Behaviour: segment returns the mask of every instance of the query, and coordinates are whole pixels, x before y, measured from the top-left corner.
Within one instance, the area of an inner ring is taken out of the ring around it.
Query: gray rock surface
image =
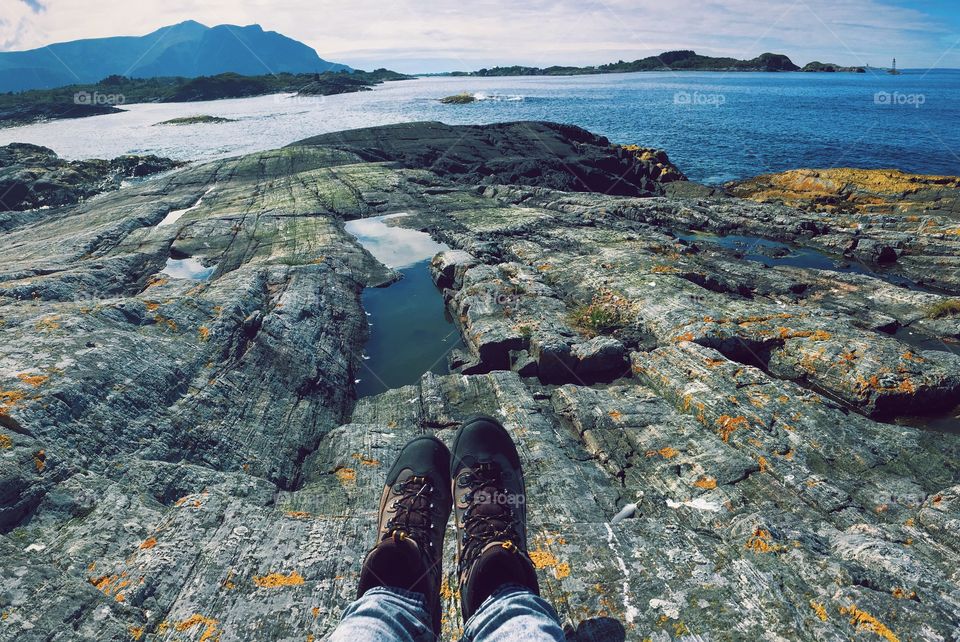
[[[808,224],[839,229],[830,216],[720,197],[638,199],[504,186],[476,190],[420,169],[370,161],[336,147],[309,144],[196,166],[32,217],[11,219],[0,255],[0,640],[222,640],[319,640],[332,631],[353,595],[363,555],[372,542],[377,501],[388,466],[408,438],[427,431],[449,442],[463,419],[477,411],[498,415],[518,443],[529,486],[531,548],[544,591],[574,639],[951,640],[960,635],[960,436],[902,425],[920,411],[958,404],[957,317],[931,318],[924,310],[959,293],[944,273],[945,294],[902,287],[895,278],[936,263],[917,244],[887,272],[873,276],[748,261],[718,244],[679,241],[675,233],[698,229],[771,235],[823,250],[823,237],[784,231]],[[418,383],[357,401],[353,388],[368,330],[359,294],[394,276],[344,231],[343,220],[398,211],[412,212],[401,224],[427,230],[454,249],[433,261],[433,273],[463,334],[467,353],[453,357],[466,374],[424,375]],[[450,536],[443,589],[445,640],[462,637]],[[168,261],[185,261],[214,270],[203,280],[171,275]],[[903,342],[904,328],[922,333],[924,341]],[[633,515],[612,525],[614,515],[633,503]]]

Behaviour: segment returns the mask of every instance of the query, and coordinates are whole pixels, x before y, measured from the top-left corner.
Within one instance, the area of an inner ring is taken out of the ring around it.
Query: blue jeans
[[[431,619],[425,608],[425,601],[422,594],[392,588],[380,587],[370,590],[348,607],[340,624],[330,638],[330,642],[434,642]],[[555,611],[545,600],[518,586],[504,586],[488,598],[466,623],[462,640],[466,642],[564,642],[565,638]]]

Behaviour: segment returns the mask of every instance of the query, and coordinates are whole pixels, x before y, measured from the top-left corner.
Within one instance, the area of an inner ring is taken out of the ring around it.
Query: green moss
[[[610,290],[603,290],[595,295],[589,305],[582,305],[576,308],[571,314],[571,320],[574,326],[589,335],[593,336],[610,333],[628,326],[633,322],[634,316],[630,302],[622,296]]]
[[[932,319],[936,319],[960,315],[960,299],[948,299],[939,302],[928,307],[927,312],[927,316]]]

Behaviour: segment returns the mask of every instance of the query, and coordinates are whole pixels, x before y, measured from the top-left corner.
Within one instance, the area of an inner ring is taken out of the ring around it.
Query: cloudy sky
[[[542,0],[273,0],[81,0],[0,0],[0,50],[22,50],[67,40],[118,35],[142,35],[160,27],[193,18],[207,25],[256,23],[309,44],[324,58],[362,68],[384,66],[407,72],[466,70],[501,64],[549,65],[554,64],[592,64],[634,59],[672,49],[690,48],[705,54],[751,58],[764,51],[784,52],[800,65],[815,59],[843,64],[886,66],[895,55],[901,67],[960,67],[960,0],[561,0],[550,2]]]

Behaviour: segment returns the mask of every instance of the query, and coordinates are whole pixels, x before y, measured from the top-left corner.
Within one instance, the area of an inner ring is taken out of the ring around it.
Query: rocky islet
[[[349,602],[373,528],[382,477],[406,439],[427,431],[449,441],[462,420],[478,410],[499,416],[518,442],[529,486],[532,555],[544,589],[574,639],[948,639],[957,633],[960,502],[960,436],[898,425],[895,421],[960,402],[960,320],[947,304],[959,294],[960,221],[954,208],[929,208],[927,194],[913,209],[825,208],[746,200],[687,182],[661,152],[618,146],[576,128],[538,123],[456,128],[428,123],[331,134],[278,150],[188,167],[68,205],[6,215],[0,257],[0,548],[0,639],[168,640],[323,639]],[[451,248],[432,260],[433,278],[463,337],[464,348],[451,354],[452,375],[425,374],[418,383],[357,400],[353,389],[368,332],[361,291],[397,278],[346,231],[344,221],[406,211],[396,224],[425,231]],[[691,232],[765,239],[864,264],[863,274],[742,260],[742,253]],[[447,639],[463,634],[450,564],[443,590]],[[176,278],[162,272],[171,258],[214,268],[208,280]],[[920,333],[942,349],[922,349],[898,339],[903,328]],[[633,516],[611,522],[629,504]]]

